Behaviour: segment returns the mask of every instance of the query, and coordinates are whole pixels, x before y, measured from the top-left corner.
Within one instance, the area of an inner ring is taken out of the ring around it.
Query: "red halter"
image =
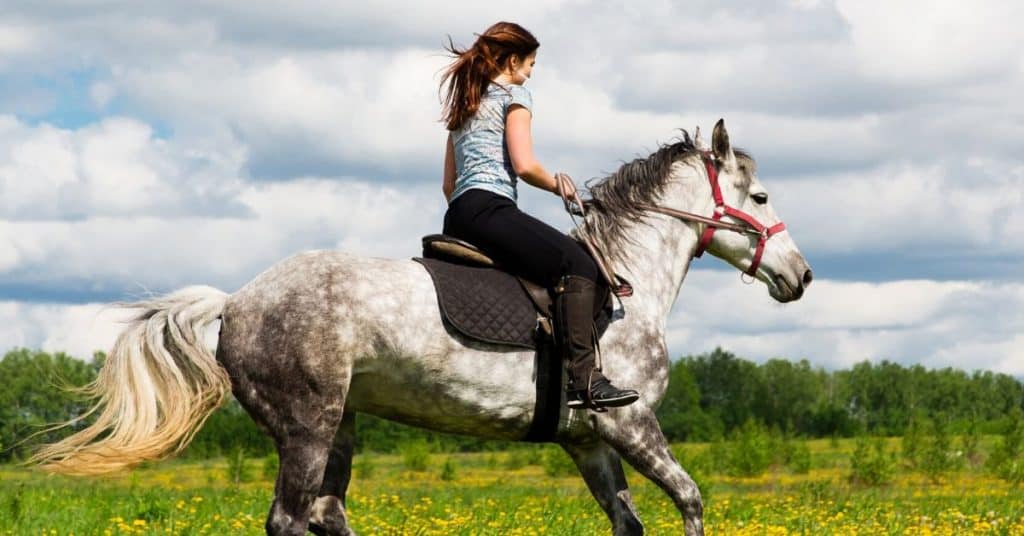
[[[757,245],[751,265],[745,273],[750,276],[754,276],[761,260],[767,240],[785,229],[785,224],[780,222],[770,227],[765,226],[752,216],[740,210],[725,204],[718,181],[718,172],[710,153],[702,152],[702,159],[706,168],[716,206],[711,220],[718,222],[723,216],[728,215],[745,223],[751,227],[750,231],[759,236]],[[709,222],[701,237],[695,256],[699,258],[711,242],[713,236],[719,225]]]
[[[751,265],[745,273],[753,277],[759,267],[767,240],[785,229],[784,223],[780,222],[768,228],[751,215],[725,204],[718,181],[718,172],[710,152],[702,150],[701,155],[706,168],[716,206],[712,218],[675,209],[642,203],[636,205],[640,208],[672,216],[683,220],[707,225],[699,241],[695,257],[701,257],[711,241],[715,231],[719,228],[743,234],[757,235],[758,241]],[[632,296],[632,288],[627,282],[622,281],[608,270],[599,252],[577,223],[574,217],[577,213],[573,210],[572,203],[576,202],[579,216],[585,216],[584,205],[574,188],[571,196],[566,193],[563,186],[563,181],[573,182],[571,178],[560,173],[556,175],[556,190],[562,198],[566,208],[598,265],[602,275],[614,291],[616,296]],[[727,215],[740,220],[743,224],[721,221],[722,217]]]

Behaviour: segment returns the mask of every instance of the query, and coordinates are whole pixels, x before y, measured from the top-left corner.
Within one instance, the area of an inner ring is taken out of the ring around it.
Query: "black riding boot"
[[[567,405],[571,408],[589,407],[593,408],[625,406],[639,399],[638,391],[617,389],[596,367],[596,333],[593,324],[593,312],[595,297],[595,283],[583,277],[568,274],[562,278],[555,289],[555,307],[556,333],[560,352],[566,360],[569,377],[567,392]]]

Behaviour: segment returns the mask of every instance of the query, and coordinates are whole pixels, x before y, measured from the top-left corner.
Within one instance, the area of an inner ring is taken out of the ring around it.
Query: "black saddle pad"
[[[413,260],[422,264],[430,274],[433,280],[444,320],[462,334],[468,337],[486,342],[512,345],[532,349],[536,348],[535,334],[538,316],[534,305],[519,282],[513,275],[495,268],[458,264],[437,259],[414,257]]]

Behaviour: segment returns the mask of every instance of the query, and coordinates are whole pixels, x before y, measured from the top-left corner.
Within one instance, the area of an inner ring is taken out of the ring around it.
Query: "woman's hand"
[[[554,193],[560,196],[564,204],[567,211],[580,215],[584,215],[583,202],[579,196],[571,177],[567,174],[559,172],[554,175],[555,183]]]
[[[564,192],[564,196],[571,199],[577,191],[571,177],[567,174],[559,172],[554,175],[555,181],[555,188],[552,190],[555,195],[562,195]]]

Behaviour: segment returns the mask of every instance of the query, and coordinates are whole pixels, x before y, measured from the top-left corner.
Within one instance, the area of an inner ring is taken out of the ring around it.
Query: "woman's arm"
[[[454,150],[450,131],[446,143],[446,150],[444,162],[443,179],[443,184],[442,188],[446,201],[450,199],[455,187],[456,174],[454,160]]]
[[[531,111],[520,105],[514,104],[510,107],[506,120],[506,140],[512,165],[515,172],[521,179],[534,186],[557,194],[556,179],[540,165],[534,156],[532,148],[531,123]]]

